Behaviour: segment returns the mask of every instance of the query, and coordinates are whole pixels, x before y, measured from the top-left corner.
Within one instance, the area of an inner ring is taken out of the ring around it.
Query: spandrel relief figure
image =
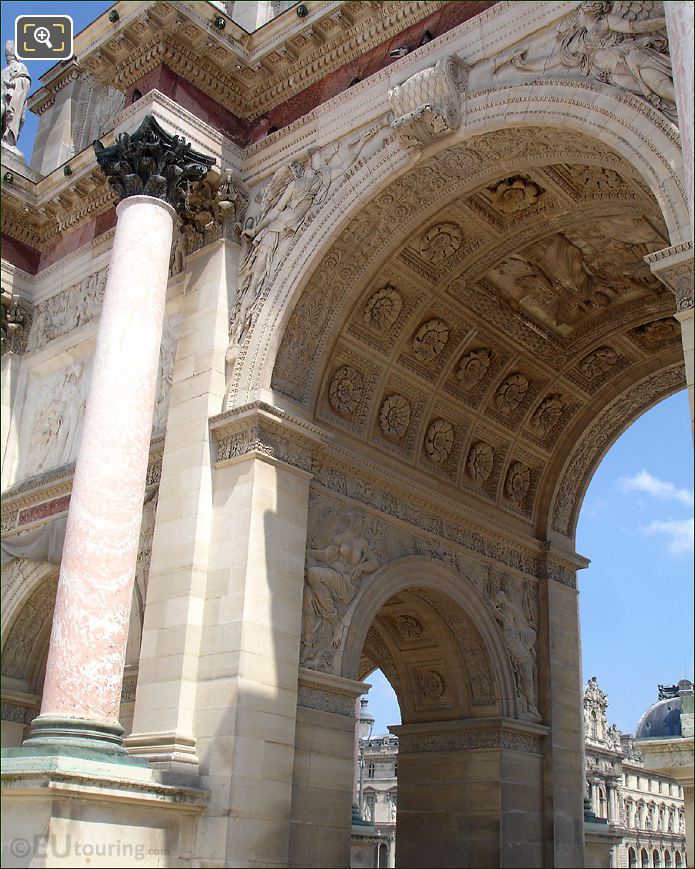
[[[2,71],[2,144],[16,151],[18,140],[24,120],[26,108],[26,102],[31,85],[31,80],[27,67],[17,60],[14,41],[7,41],[5,47],[5,56],[8,64]]]
[[[164,321],[160,350],[159,371],[153,419],[153,432],[160,432],[164,429],[168,413],[170,394],[173,380],[178,331],[181,319],[177,316],[171,316]]]
[[[512,661],[517,681],[518,693],[525,703],[527,716],[536,719],[541,718],[537,705],[535,678],[536,657],[535,653],[536,631],[520,606],[511,599],[504,591],[500,590],[495,596],[493,604],[494,615],[500,625],[504,641]]]
[[[344,615],[364,576],[373,572],[379,567],[379,560],[373,549],[373,530],[368,527],[363,514],[357,510],[349,510],[338,524],[330,542],[326,547],[307,550],[303,608],[302,661],[307,666],[325,669],[332,663],[335,650],[341,644],[345,630]]]
[[[31,440],[25,463],[26,470],[32,475],[52,467],[59,467],[71,461],[74,457],[87,395],[87,385],[83,376],[83,365],[75,362],[59,376],[43,387],[41,394],[42,399],[40,409],[33,420]]]
[[[614,2],[583,2],[558,28],[559,51],[546,59],[530,60],[525,49],[515,50],[500,58],[494,65],[494,71],[509,63],[524,71],[543,72],[560,67],[577,70],[598,80],[641,95],[673,121],[677,121],[672,68],[668,47],[665,18],[658,14],[661,4],[639,0],[621,0]]]
[[[230,321],[230,342],[227,361],[232,367],[238,355],[238,348],[248,333],[255,308],[267,283],[271,280],[295,236],[300,230],[310,210],[328,198],[339,179],[354,166],[367,145],[378,145],[377,133],[386,128],[386,122],[374,126],[347,141],[322,147],[310,148],[304,160],[296,160],[276,171],[263,193],[257,219],[248,219],[241,235],[248,244],[240,270],[238,296]]]

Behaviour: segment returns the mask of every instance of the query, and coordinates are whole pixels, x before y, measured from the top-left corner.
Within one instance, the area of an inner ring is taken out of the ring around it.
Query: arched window
[[[666,848],[664,855],[664,863],[665,869],[671,869],[672,865],[672,859],[670,851]]]
[[[632,847],[628,849],[628,863],[629,869],[637,869],[638,865],[637,860],[635,849]]]
[[[642,849],[640,853],[640,863],[641,867],[649,867],[649,858],[648,853],[646,849]]]
[[[680,852],[677,849],[675,852],[675,867],[679,867],[683,866]]]
[[[374,778],[375,776],[375,764],[373,763],[369,763],[368,766],[367,770],[367,774],[368,778]]]
[[[658,850],[654,849],[652,857],[652,864],[655,869],[661,869],[661,859]]]
[[[599,812],[598,814],[601,819],[607,817],[607,804],[606,800],[605,791],[603,787],[599,787]]]
[[[366,791],[364,795],[365,810],[366,818],[364,819],[371,821],[371,823],[375,823],[376,809],[377,795],[375,791]]]

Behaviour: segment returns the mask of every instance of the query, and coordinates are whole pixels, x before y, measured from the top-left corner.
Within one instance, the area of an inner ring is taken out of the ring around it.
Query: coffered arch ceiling
[[[526,128],[496,131],[444,150],[382,190],[349,224],[312,275],[290,319],[276,361],[272,387],[309,410],[341,440],[360,441],[364,447],[468,498],[497,507],[513,521],[531,525],[540,537],[556,531],[571,537],[584,488],[606,448],[646,407],[683,385],[679,324],[672,315],[675,300],[644,263],[644,255],[669,246],[667,230],[655,198],[631,165],[602,143],[568,130]],[[598,419],[600,444],[592,450],[584,443],[582,475],[572,468],[571,457]],[[569,472],[571,480],[562,521],[552,519],[557,494]]]
[[[359,679],[364,680],[377,668],[382,670],[397,695],[403,723],[482,717],[500,714],[499,687],[496,683],[493,666],[474,622],[459,605],[446,595],[433,589],[416,587],[403,590],[385,602],[367,633],[359,664]]]

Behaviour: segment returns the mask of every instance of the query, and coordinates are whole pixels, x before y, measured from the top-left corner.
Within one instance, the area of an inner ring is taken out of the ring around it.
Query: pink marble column
[[[41,713],[34,721],[28,743],[86,747],[123,752],[118,714],[147,469],[175,210],[173,205],[186,211],[194,183],[204,180],[215,160],[192,150],[183,138],[170,134],[149,114],[133,134],[120,133],[111,147],[94,142],[95,157],[118,200],[117,223],[101,314],[92,376],[75,472],[50,642]]]
[[[118,719],[122,679],[146,477],[175,210],[165,201],[147,196],[132,196],[121,201],[100,321],[94,365],[75,473],[51,636],[41,712],[32,727],[31,743],[47,738],[93,738],[119,745],[122,732]]]

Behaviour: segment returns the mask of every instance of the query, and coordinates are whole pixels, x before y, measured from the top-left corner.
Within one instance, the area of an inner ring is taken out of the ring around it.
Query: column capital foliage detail
[[[170,134],[162,128],[152,115],[146,115],[137,131],[131,134],[119,133],[113,146],[105,147],[97,140],[93,144],[98,165],[106,176],[118,202],[130,196],[145,195],[166,201],[179,213],[186,209],[186,193],[191,183],[203,181],[216,160],[193,150],[183,137]]]

